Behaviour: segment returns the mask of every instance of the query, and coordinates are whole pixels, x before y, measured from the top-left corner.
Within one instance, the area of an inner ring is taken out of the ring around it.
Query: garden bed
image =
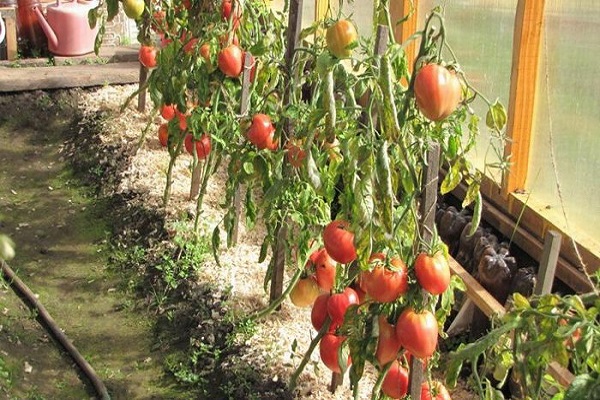
[[[155,214],[154,218],[164,219],[165,232],[158,232],[163,222],[145,233],[145,246],[156,246],[165,234],[172,238],[182,225],[176,223],[183,220],[192,225],[195,205],[189,198],[189,189],[191,156],[183,156],[178,159],[175,168],[171,200],[167,209],[161,207],[166,170],[169,160],[168,154],[160,145],[156,136],[159,119],[151,126],[146,137],[140,140],[149,114],[137,112],[131,104],[121,115],[117,112],[126,97],[136,90],[136,86],[111,86],[83,93],[80,105],[83,115],[79,130],[72,143],[76,165],[99,178],[103,195],[124,199],[123,210],[149,210],[145,216]],[[246,393],[261,393],[262,398],[268,398],[267,393],[276,396],[285,392],[285,386],[311,340],[316,334],[310,323],[310,309],[298,309],[286,300],[280,310],[254,325],[252,335],[242,335],[244,340],[235,347],[235,351],[223,360],[220,368],[238,370],[237,377],[243,379],[243,371],[257,370],[262,373],[262,378],[247,376],[246,382],[258,386],[245,388]],[[210,313],[215,326],[230,323],[222,319],[221,300],[227,299],[227,305],[235,310],[235,315],[246,315],[267,306],[268,296],[262,286],[266,264],[257,262],[260,246],[261,226],[246,231],[242,223],[238,244],[230,249],[221,248],[219,267],[211,257],[200,268],[196,282],[188,284],[181,298],[204,302],[215,311]],[[352,395],[346,384],[342,386],[332,395],[327,389],[332,375],[319,361],[318,352],[314,352],[306,370],[300,377],[294,397],[319,399],[348,398]],[[221,203],[224,198],[224,170],[211,177],[202,212],[203,232],[208,236],[222,217]],[[362,385],[361,398],[369,398],[374,375],[370,370],[367,382]],[[453,391],[453,399],[477,398],[462,386]],[[131,230],[126,223],[119,228],[122,235]],[[148,225],[149,221],[133,224],[134,228]],[[95,154],[97,159],[88,159],[89,154]],[[209,314],[197,313],[204,318]]]

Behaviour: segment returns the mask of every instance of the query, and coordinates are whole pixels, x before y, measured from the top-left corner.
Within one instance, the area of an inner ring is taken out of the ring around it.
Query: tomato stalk
[[[323,103],[326,109],[325,122],[325,126],[326,140],[330,143],[334,143],[336,137],[335,133],[336,115],[337,112],[336,107],[334,89],[334,81],[333,70],[331,69],[327,71],[323,84]]]
[[[371,397],[372,399],[376,399],[380,398],[380,396],[382,385],[386,375],[390,369],[393,363],[394,362],[388,362],[380,372],[374,385],[372,390]]]
[[[298,268],[295,273],[292,277],[287,287],[284,291],[281,296],[269,304],[269,306],[257,312],[248,318],[255,320],[262,318],[270,314],[278,308],[289,294],[292,290],[301,277],[304,271],[304,268]]]
[[[290,378],[289,385],[290,390],[293,391],[297,385],[297,381],[300,375],[310,360],[312,354],[319,343],[321,339],[329,330],[331,323],[331,319],[328,315],[323,325],[317,334],[313,339],[310,344],[304,356],[299,365],[291,376]]]

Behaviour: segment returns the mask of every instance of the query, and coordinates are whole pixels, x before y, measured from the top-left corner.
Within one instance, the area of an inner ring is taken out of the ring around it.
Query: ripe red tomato
[[[211,62],[210,55],[210,45],[207,43],[203,43],[205,44],[202,44],[199,50],[200,55],[202,56],[207,63],[209,63]]]
[[[221,7],[221,15],[224,20],[229,20],[233,18],[232,26],[234,30],[238,28],[240,21],[242,13],[241,8],[241,3],[238,1],[236,5],[236,12],[232,17],[233,5],[231,0],[223,0]]]
[[[386,256],[381,253],[375,253],[370,257],[370,262],[380,261],[371,271],[363,271],[361,275],[361,280],[363,287],[368,295],[375,301],[383,303],[395,301],[399,296],[405,293],[408,289],[408,275],[406,266],[402,260],[396,257],[392,257],[388,260],[389,264],[394,270],[386,268]]]
[[[358,304],[358,296],[354,290],[350,288],[346,288],[343,293],[336,293],[331,295],[328,300],[327,305],[327,311],[332,321],[332,326],[335,327],[341,326],[344,320],[344,316],[349,306],[353,304]]]
[[[251,127],[247,130],[246,135],[249,141],[255,145],[260,150],[264,149],[275,150],[277,147],[277,143],[274,139],[275,128],[269,116],[264,114],[255,114],[252,119]]]
[[[326,34],[326,41],[327,47],[333,55],[339,58],[346,58],[351,56],[353,48],[356,46],[358,35],[355,26],[351,21],[345,19],[341,19],[328,28]]]
[[[183,49],[186,54],[192,54],[199,40],[197,39],[199,38],[192,38],[186,41],[184,38],[183,42],[185,43],[183,47]]]
[[[308,277],[303,278],[298,281],[290,293],[290,299],[295,306],[300,307],[307,307],[313,304],[320,293],[320,290],[313,275]]]
[[[384,394],[394,399],[399,399],[404,397],[408,391],[408,371],[396,360],[392,364],[385,377],[382,384],[382,390]]]
[[[419,358],[425,358],[429,357],[434,353],[437,346],[438,338],[438,324],[434,314],[427,310],[424,310],[418,313],[413,309],[409,307],[402,312],[397,321],[396,326],[396,335],[401,345],[413,355]]]
[[[193,135],[187,134],[184,139],[184,143],[186,150],[189,154],[193,154],[193,142],[195,145],[195,149],[198,159],[202,160],[206,158],[211,151],[211,147],[210,136],[206,134],[202,135],[198,141],[194,140]]]
[[[397,359],[398,353],[400,351],[401,345],[397,338],[394,326],[387,322],[387,318],[383,315],[379,315],[378,326],[379,324],[379,337],[376,352],[376,358],[380,366],[382,367],[392,361]]]
[[[346,221],[340,220],[336,220],[329,223],[323,231],[323,239],[325,247],[331,258],[340,263],[345,264],[349,263],[355,260],[357,256],[354,244],[354,234],[349,230],[349,223]]]
[[[176,112],[176,107],[178,107],[174,104],[163,104],[161,107],[160,113],[163,118],[168,121],[172,120],[175,116]]]
[[[178,111],[177,110],[176,114],[178,118],[179,122],[179,127],[181,131],[186,131],[187,129],[187,115]]]
[[[306,157],[306,153],[299,143],[296,143],[291,141],[286,144],[286,157],[288,162],[295,168],[299,168],[302,166],[303,162]]]
[[[151,26],[152,30],[158,33],[159,32],[164,32],[164,30],[163,26],[166,15],[165,11],[161,10],[156,10],[152,15],[153,17],[151,21]]]
[[[427,291],[435,295],[443,293],[448,287],[450,280],[450,269],[447,261],[443,253],[439,252],[432,256],[425,253],[420,253],[415,260],[415,272],[417,280],[420,286]]]
[[[328,255],[327,250],[323,248],[319,253],[314,263],[315,267],[316,280],[318,285],[322,290],[327,292],[331,291],[333,287],[335,282],[336,270],[336,265],[332,258]]]
[[[418,71],[414,83],[414,91],[418,108],[424,116],[433,121],[441,121],[454,112],[460,102],[462,89],[460,82],[456,74],[441,66],[436,64],[427,64]]]
[[[430,388],[427,381],[422,383],[421,392],[421,400],[451,400],[450,394],[446,388],[441,382],[434,380]]]
[[[241,49],[236,44],[232,44],[222,49],[218,54],[218,67],[226,76],[235,78],[240,76],[243,66],[243,53]]]
[[[142,45],[139,50],[139,60],[142,65],[147,68],[153,68],[157,66],[157,49],[153,46]]]
[[[319,332],[324,323],[328,316],[327,307],[328,301],[330,297],[330,293],[326,293],[318,296],[314,302],[313,307],[311,311],[311,322],[314,328]]]
[[[339,363],[339,359],[338,354],[339,350],[346,338],[341,336],[337,336],[331,333],[327,333],[321,338],[320,345],[320,357],[323,362],[332,372],[341,373],[341,369]],[[349,355],[347,363],[348,367],[351,363],[351,359]]]
[[[166,147],[168,143],[168,126],[165,122],[159,126],[158,135],[158,137],[159,141],[163,147]]]

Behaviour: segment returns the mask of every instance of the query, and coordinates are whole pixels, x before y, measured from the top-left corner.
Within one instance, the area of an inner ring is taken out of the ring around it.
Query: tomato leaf
[[[480,191],[477,191],[477,192],[474,203],[474,210],[471,222],[471,227],[468,236],[472,236],[476,231],[479,225],[481,219],[482,211],[482,201],[483,203],[482,197]]]
[[[390,161],[388,153],[388,142],[384,141],[378,150],[376,164],[376,174],[378,185],[376,186],[378,195],[378,200],[381,205],[380,209],[382,210],[381,218],[387,233],[391,235],[393,230],[393,202],[395,197],[393,192],[391,175],[390,170]]]
[[[220,236],[220,231],[218,225],[217,225],[213,231],[213,232],[211,240],[213,255],[216,263],[220,266],[220,262],[218,252],[220,245],[221,241]]]
[[[465,197],[462,203],[462,207],[464,208],[468,206],[476,200],[477,194],[479,192],[480,188],[480,184],[479,180],[475,179],[474,179],[468,187]]]
[[[307,152],[306,163],[307,168],[306,168],[309,180],[314,189],[317,190],[321,188],[321,179],[319,171],[311,152]]]
[[[443,195],[448,193],[456,188],[460,183],[462,179],[461,166],[461,162],[457,161],[450,169],[446,175],[441,185],[440,189],[440,193]]]
[[[496,130],[502,130],[506,124],[507,120],[507,116],[506,111],[503,105],[502,105],[497,98],[496,101],[490,106],[486,115],[486,124],[488,128]]]
[[[117,0],[106,0],[108,14],[107,19],[107,21],[111,21],[118,15],[119,11],[119,1]]]
[[[265,238],[261,246],[259,254],[258,263],[260,263],[264,262],[267,256],[269,245],[270,243],[267,236]]]
[[[575,377],[575,378],[565,393],[564,400],[575,400],[597,398],[600,396],[600,378],[592,376],[588,374],[583,374]]]

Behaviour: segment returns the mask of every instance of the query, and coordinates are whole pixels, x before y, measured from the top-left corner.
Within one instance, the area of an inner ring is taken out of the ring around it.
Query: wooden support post
[[[248,114],[249,106],[250,81],[252,68],[255,66],[251,65],[253,58],[252,54],[249,52],[245,52],[244,65],[242,80],[242,84],[240,104],[240,117],[243,118]],[[233,245],[237,244],[239,236],[239,220],[241,217],[242,202],[241,198],[242,194],[241,192],[242,188],[238,186],[235,191],[233,200],[235,212],[232,231],[232,241]]]
[[[271,279],[270,298],[271,303],[283,295],[283,281],[285,269],[285,244],[288,238],[288,231],[286,221],[281,221],[277,230],[273,255],[273,267]],[[285,57],[285,61],[287,76],[292,79],[292,70],[294,53],[298,42],[301,29],[303,0],[290,0],[290,8],[288,21],[287,42]],[[286,131],[283,136],[281,145],[285,145],[292,128],[290,121],[286,121],[285,126]],[[287,105],[290,100],[289,91],[285,91],[283,104]]]
[[[343,375],[339,373],[332,373],[332,378],[331,380],[329,389],[331,393],[335,393],[336,389],[343,383]]]
[[[140,112],[144,112],[146,105],[147,92],[145,88],[139,92],[138,97],[138,101],[137,110]],[[148,75],[148,69],[140,64],[139,79],[139,88],[142,88],[146,83]]]
[[[330,6],[330,0],[315,0],[315,21],[318,21],[324,19]]]
[[[504,178],[503,191],[505,195],[519,189],[524,189],[528,170],[530,139],[533,124],[534,106],[537,87],[537,82],[539,58],[544,15],[545,0],[519,0],[517,6],[513,42],[513,54],[507,126],[507,134],[510,139],[507,143],[505,149],[505,156],[509,156],[512,164],[511,169]]]
[[[560,251],[562,236],[557,232],[553,230],[549,230],[546,234],[542,256],[540,262],[537,278],[537,282],[534,289],[534,294],[539,295],[551,293],[552,286],[554,279]]]
[[[3,54],[6,58],[5,59],[9,61],[13,61],[17,59],[18,55],[18,44],[17,40],[16,19],[16,12],[14,7],[0,7],[0,12],[4,21],[5,27],[5,37],[3,42],[0,46],[2,46],[4,50]]]
[[[439,144],[435,143],[431,143],[426,155],[426,165],[423,174],[423,185],[420,203],[420,214],[421,220],[420,231],[423,242],[428,243],[432,240],[435,227],[435,212],[438,193],[438,185],[440,149]],[[416,357],[412,357],[409,366],[409,393],[412,400],[420,400],[421,396],[421,387],[423,380],[423,364],[422,360]],[[423,296],[428,296],[424,291]]]
[[[390,14],[393,26],[394,24],[394,36],[397,43],[404,43],[417,31],[418,5],[418,0],[394,0],[390,2]],[[412,68],[417,50],[417,41],[413,41],[405,48],[409,70],[409,73]],[[406,19],[399,25],[395,25],[399,20]]]

